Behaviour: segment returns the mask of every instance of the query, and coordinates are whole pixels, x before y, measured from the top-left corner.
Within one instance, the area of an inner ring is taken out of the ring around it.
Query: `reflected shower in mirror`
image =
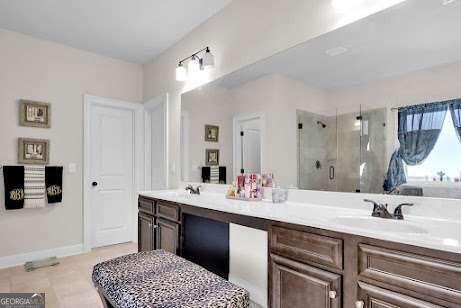
[[[236,176],[242,173],[273,173],[277,183],[285,187],[313,190],[382,194],[401,194],[434,197],[461,198],[461,99],[461,38],[456,32],[445,30],[461,28],[461,1],[443,7],[436,1],[408,1],[402,4],[335,30],[224,76],[202,87],[183,94],[181,98],[182,172],[183,180],[188,181],[230,184]],[[216,142],[206,140],[203,135],[205,125],[219,126],[219,137]],[[206,150],[219,150],[219,161],[212,165],[207,161]],[[333,53],[329,51],[340,48],[342,53]]]

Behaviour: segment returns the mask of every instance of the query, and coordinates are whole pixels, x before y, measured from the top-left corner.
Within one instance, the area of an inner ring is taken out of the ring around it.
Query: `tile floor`
[[[135,243],[127,243],[125,244],[116,245],[94,249],[89,253],[62,258],[60,258],[60,264],[56,266],[39,269],[32,272],[26,272],[22,266],[4,269],[0,269],[0,292],[42,292],[46,293],[46,308],[103,308],[102,303],[93,285],[91,278],[92,269],[95,264],[116,257],[138,251]]]
[[[89,253],[72,256],[59,259],[60,264],[56,266],[39,269],[32,272],[26,272],[22,266],[15,267],[4,269],[0,269],[0,293],[15,292],[23,292],[46,293],[46,308],[103,308],[101,301],[94,287],[91,278],[92,269],[94,265],[100,262],[137,251],[137,245],[133,243],[127,243],[94,249]],[[259,307],[253,303],[250,307]]]

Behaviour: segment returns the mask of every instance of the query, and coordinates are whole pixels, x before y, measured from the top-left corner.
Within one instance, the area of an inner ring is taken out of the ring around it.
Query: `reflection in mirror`
[[[235,176],[243,172],[273,173],[276,181],[283,186],[304,189],[330,191],[398,194],[437,197],[461,198],[461,95],[461,38],[456,32],[445,30],[461,28],[461,1],[444,6],[437,1],[408,1],[403,4],[389,9],[309,41],[225,76],[205,86],[182,95],[182,167],[184,181],[222,183],[230,184]],[[205,125],[219,125],[219,142],[205,141],[203,134]],[[218,166],[209,166],[205,154],[207,149],[219,150]]]

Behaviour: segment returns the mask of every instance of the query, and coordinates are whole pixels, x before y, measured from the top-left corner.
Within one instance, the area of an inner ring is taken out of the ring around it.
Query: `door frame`
[[[129,227],[131,230],[131,235],[132,241],[137,242],[137,229],[135,230],[136,223],[134,221],[137,211],[137,201],[136,203],[137,192],[144,188],[144,153],[143,148],[144,140],[143,127],[144,129],[143,112],[143,104],[108,98],[91,95],[84,95],[84,99],[83,118],[84,122],[83,139],[83,228],[83,249],[85,253],[91,250],[91,221],[90,198],[90,184],[91,180],[90,165],[91,152],[90,143],[91,119],[91,107],[96,106],[109,107],[133,111],[133,173],[132,200],[132,208]]]
[[[240,134],[239,123],[245,121],[253,120],[258,119],[260,126],[260,157],[261,173],[263,173],[265,166],[264,157],[263,153],[265,148],[265,136],[266,132],[265,123],[265,113],[241,113],[233,116],[233,178],[240,174],[239,162],[240,154],[240,149],[241,145],[239,140],[240,138]]]
[[[152,174],[150,174],[146,171],[149,163],[148,162],[152,163],[150,159],[146,158],[151,154],[152,146],[148,138],[152,132],[147,130],[148,129],[147,125],[148,119],[147,121],[148,114],[151,109],[161,105],[163,105],[164,142],[163,156],[164,164],[163,169],[164,172],[163,177],[163,181],[165,185],[164,189],[169,188],[169,184],[170,180],[169,171],[170,167],[169,162],[169,95],[170,94],[166,93],[159,96],[153,98],[143,103],[143,120],[145,125],[144,130],[144,144],[143,142],[144,150],[144,161],[146,165],[144,171],[143,177],[145,186],[152,180],[147,178],[148,176],[152,177]],[[144,187],[144,189],[150,190],[150,188]],[[150,172],[153,168],[149,168]]]

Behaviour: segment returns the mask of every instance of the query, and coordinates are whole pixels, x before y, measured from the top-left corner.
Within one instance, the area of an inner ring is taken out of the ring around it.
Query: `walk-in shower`
[[[325,115],[297,110],[298,137],[298,185],[300,189],[348,192],[368,192],[379,193],[383,191],[382,185],[386,166],[380,162],[385,162],[386,148],[385,132],[386,112],[385,108],[372,110]]]

